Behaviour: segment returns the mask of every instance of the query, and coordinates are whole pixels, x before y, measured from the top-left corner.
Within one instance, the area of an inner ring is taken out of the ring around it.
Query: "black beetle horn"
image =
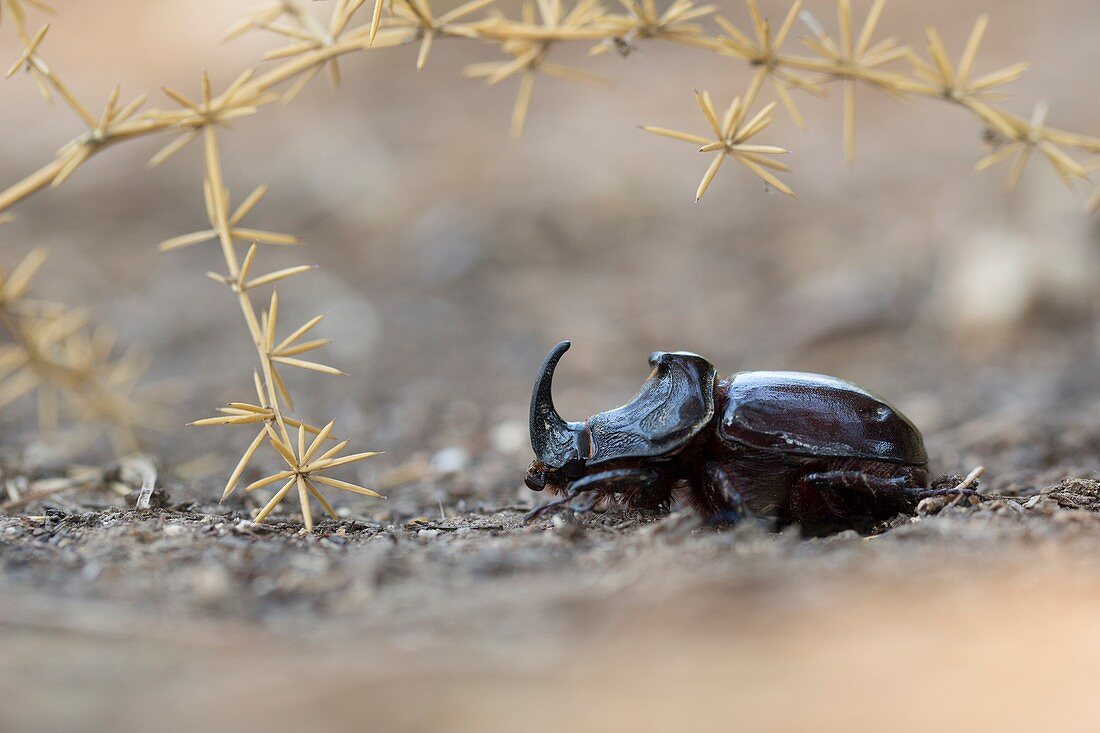
[[[530,411],[530,433],[532,449],[538,459],[550,465],[560,467],[564,462],[564,453],[573,442],[571,426],[557,412],[552,399],[552,380],[558,362],[571,345],[569,341],[563,341],[554,347],[547,357],[541,369],[533,390]]]

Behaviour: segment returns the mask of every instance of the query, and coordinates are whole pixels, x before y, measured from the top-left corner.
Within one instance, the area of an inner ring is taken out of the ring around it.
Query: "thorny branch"
[[[222,501],[232,494],[251,460],[266,442],[290,467],[246,486],[245,493],[282,481],[286,481],[255,517],[262,522],[295,487],[307,531],[313,531],[311,500],[316,500],[334,520],[337,512],[319,490],[317,483],[364,495],[383,498],[375,491],[327,476],[326,471],[377,455],[376,451],[340,456],[349,441],[341,441],[322,453],[326,441],[333,439],[334,420],[320,429],[285,414],[284,408],[293,409],[293,399],[278,367],[288,366],[331,375],[343,374],[338,369],[299,357],[329,344],[327,339],[301,341],[324,317],[319,315],[277,342],[279,298],[274,289],[267,310],[258,315],[251,292],[312,270],[312,266],[300,265],[253,277],[260,239],[269,243],[296,244],[294,236],[247,230],[255,238],[242,261],[237,257],[236,242],[243,234],[238,225],[266,193],[266,186],[259,186],[231,213],[229,192],[224,180],[214,122],[200,128],[204,144],[204,189],[210,229],[168,240],[159,247],[167,251],[217,238],[228,274],[209,273],[211,278],[226,286],[236,297],[261,367],[253,376],[258,404],[234,402],[219,410],[223,415],[194,422],[198,425],[261,425],[260,433],[251,442],[223,490]],[[178,96],[197,115],[218,116],[208,77],[204,76],[201,103],[193,104]],[[231,100],[233,88],[244,86],[243,76],[222,97]],[[292,442],[288,426],[297,428],[297,440]]]
[[[130,120],[145,100],[140,99],[120,109],[116,88],[99,120],[80,114],[93,127],[59,152],[53,185],[57,185],[90,156],[109,143],[163,129],[178,129],[183,132],[153,158],[153,164],[163,161],[200,135],[203,141],[205,175],[203,185],[210,228],[164,241],[159,247],[164,252],[216,239],[228,274],[208,273],[235,295],[261,366],[254,376],[258,405],[238,401],[220,409],[221,415],[196,424],[258,424],[262,427],[225,485],[223,500],[234,491],[246,467],[265,442],[291,467],[246,486],[246,493],[283,479],[290,479],[255,517],[262,522],[296,486],[307,531],[314,529],[310,502],[315,499],[334,520],[338,515],[319,489],[319,484],[374,497],[382,496],[369,489],[328,476],[328,471],[372,457],[376,452],[340,455],[349,443],[333,437],[333,422],[320,429],[285,414],[285,408],[293,409],[293,400],[278,368],[293,367],[328,374],[340,374],[340,370],[300,357],[329,343],[326,339],[302,340],[323,318],[317,316],[278,342],[278,293],[273,291],[268,309],[258,314],[250,292],[311,270],[311,266],[301,265],[259,275],[252,273],[260,243],[294,245],[296,237],[242,227],[242,221],[263,198],[267,186],[259,186],[232,211],[219,153],[216,126],[251,113],[279,96],[265,90],[282,80],[277,72],[255,81],[251,70],[242,73],[221,95],[213,95],[209,77],[204,74],[198,103],[169,87],[163,92],[180,106],[177,111],[148,111],[138,120]],[[2,366],[17,377],[4,383],[0,397],[17,398],[39,381],[38,373],[44,370],[56,382],[69,383],[79,379],[82,390],[94,394],[100,385],[94,376],[39,357],[32,331],[13,320],[9,322],[3,306],[21,301],[42,258],[36,251],[7,278],[0,276],[0,326],[8,327],[16,345],[3,353]],[[60,96],[80,112],[83,108],[36,52],[45,30],[29,40],[19,0],[0,0],[0,7],[15,19],[18,33],[27,49],[12,71],[26,66],[44,89],[65,90]],[[319,28],[295,3],[292,15],[311,28]],[[252,242],[243,260],[238,256],[237,243],[244,239]],[[298,429],[296,452],[288,427]],[[333,19],[332,33],[343,30],[338,19]],[[44,173],[33,184],[45,182]],[[297,61],[283,65],[296,68]]]
[[[101,117],[92,116],[61,81],[39,52],[48,26],[31,35],[23,4],[46,10],[38,0],[0,0],[0,9],[10,17],[25,50],[12,69],[30,72],[47,98],[56,92],[89,128],[67,144],[53,161],[0,193],[0,212],[44,187],[61,185],[86,159],[117,142],[159,133],[178,133],[177,138],[150,161],[158,164],[198,137],[203,128],[255,113],[259,107],[280,99],[287,103],[325,67],[335,82],[339,80],[338,58],[355,52],[419,43],[416,67],[423,68],[436,38],[474,39],[500,48],[505,60],[469,65],[464,74],[495,84],[516,76],[520,87],[512,117],[513,134],[521,133],[538,73],[583,82],[599,81],[590,73],[549,62],[554,45],[565,42],[595,43],[594,55],[614,48],[625,56],[642,40],[659,40],[692,46],[746,62],[757,71],[742,100],[750,100],[769,76],[777,99],[802,127],[806,124],[791,95],[795,90],[820,95],[829,82],[842,84],[846,154],[855,157],[856,85],[869,86],[899,97],[912,96],[945,100],[972,113],[988,128],[994,151],[975,166],[980,170],[1019,152],[1007,184],[1015,186],[1032,151],[1039,150],[1068,185],[1077,179],[1087,180],[1091,164],[1082,164],[1062,149],[1068,148],[1087,153],[1100,153],[1100,138],[1046,126],[1045,115],[1016,116],[995,105],[1006,98],[994,90],[1018,78],[1027,67],[1021,63],[975,78],[972,72],[989,22],[987,16],[980,17],[956,66],[952,63],[936,29],[927,29],[929,60],[893,38],[875,40],[886,0],[874,0],[861,27],[854,24],[850,0],[837,0],[838,35],[834,37],[795,0],[775,31],[754,0],[746,0],[753,30],[749,34],[716,13],[716,7],[687,0],[675,0],[661,12],[653,0],[619,0],[621,12],[609,12],[596,0],[580,0],[568,8],[559,0],[525,2],[519,18],[508,18],[493,6],[495,0],[472,0],[438,16],[426,0],[378,0],[370,22],[354,23],[366,0],[336,0],[328,23],[323,24],[303,1],[277,0],[252,13],[228,31],[228,39],[260,29],[284,39],[286,44],[267,53],[263,60],[282,62],[259,76],[248,70],[206,109],[190,105],[174,90],[163,90],[184,109],[139,111],[143,97],[119,109],[116,90]],[[783,52],[800,17],[811,32],[800,40],[811,56]],[[1100,191],[1087,202],[1090,209],[1100,208]],[[716,23],[716,33],[699,21],[710,18]],[[273,91],[285,82],[293,82],[279,95]]]

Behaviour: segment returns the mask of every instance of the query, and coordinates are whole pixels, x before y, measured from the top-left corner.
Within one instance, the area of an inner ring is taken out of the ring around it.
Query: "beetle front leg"
[[[576,510],[582,513],[591,510],[600,497],[607,494],[621,493],[631,489],[644,490],[656,484],[659,478],[657,472],[651,469],[613,469],[592,474],[573,481],[567,485],[565,497],[538,506],[526,515],[523,521],[528,522],[547,511],[569,505],[575,499],[582,494],[596,491],[592,501]]]

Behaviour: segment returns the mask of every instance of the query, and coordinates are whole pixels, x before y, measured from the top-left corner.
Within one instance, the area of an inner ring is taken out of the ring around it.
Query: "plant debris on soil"
[[[184,728],[222,715],[246,728],[258,721],[240,705],[260,705],[266,730],[329,722],[336,726],[368,715],[386,730],[495,730],[517,725],[551,731],[551,718],[527,719],[526,705],[552,705],[579,730],[600,730],[609,705],[637,730],[662,730],[662,720],[709,729],[712,723],[697,709],[638,703],[636,683],[692,700],[711,693],[743,702],[743,721],[786,720],[758,699],[779,677],[810,695],[823,681],[809,671],[816,656],[843,667],[883,633],[904,674],[926,674],[920,646],[952,639],[942,652],[952,658],[971,641],[976,616],[984,626],[1010,623],[1019,601],[1051,603],[1048,584],[1073,594],[1100,585],[1100,479],[1079,477],[979,502],[940,497],[864,536],[852,532],[804,541],[795,527],[774,534],[751,522],[724,532],[705,527],[691,511],[660,515],[615,510],[581,516],[560,515],[524,525],[529,502],[494,500],[448,507],[323,521],[309,534],[297,519],[254,524],[247,509],[173,498],[172,478],[155,492],[149,510],[130,509],[138,494],[121,490],[119,470],[106,470],[98,487],[60,491],[0,515],[0,680],[18,704],[2,707],[0,728],[140,730],[149,716],[170,714]],[[825,729],[840,728],[848,690],[821,703]],[[55,706],[43,678],[78,681],[80,693]],[[988,676],[987,659],[962,656],[958,686],[978,664]],[[895,699],[896,691],[861,703],[877,711]],[[1008,609],[990,604],[1015,597]],[[794,650],[796,640],[819,650]],[[27,716],[40,703],[49,713]],[[732,679],[743,689],[722,692]]]

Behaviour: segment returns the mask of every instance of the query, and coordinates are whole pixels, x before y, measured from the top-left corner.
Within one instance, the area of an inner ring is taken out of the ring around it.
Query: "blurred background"
[[[429,508],[530,500],[519,486],[530,455],[525,430],[533,374],[552,344],[568,337],[574,344],[555,380],[559,410],[576,420],[628,400],[648,372],[644,358],[655,349],[697,351],[726,373],[742,369],[803,369],[841,376],[889,397],[925,431],[937,475],[985,465],[990,489],[1028,494],[1070,475],[1095,477],[1100,469],[1100,377],[1097,373],[1097,223],[1042,160],[1034,160],[1017,192],[1003,194],[1004,168],[973,175],[971,167],[984,153],[981,124],[956,108],[930,101],[907,104],[861,88],[855,165],[843,162],[839,99],[798,98],[811,128],[803,134],[781,113],[759,141],[789,147],[795,200],[767,191],[751,174],[727,163],[700,204],[692,196],[709,161],[688,145],[643,133],[640,124],[703,132],[692,89],[708,89],[722,107],[749,82],[745,64],[687,48],[648,42],[626,60],[611,54],[588,60],[584,45],[555,51],[553,59],[607,76],[607,90],[539,77],[523,139],[507,136],[516,82],[489,87],[460,75],[465,64],[499,58],[495,49],[472,42],[438,42],[421,74],[412,48],[382,50],[346,58],[339,89],[320,76],[289,106],[274,105],[220,133],[227,181],[237,200],[263,181],[272,189],[248,218],[249,226],[299,235],[305,247],[262,249],[261,270],[313,262],[321,268],[280,287],[281,317],[288,326],[328,312],[318,334],[334,341],[319,358],[350,373],[344,378],[291,374],[300,412],[316,423],[334,416],[357,447],[388,451],[355,477],[366,485],[385,485],[407,466],[427,467],[424,480],[393,490],[387,505],[340,499],[366,518],[403,520]],[[149,381],[170,384],[169,430],[150,437],[150,451],[188,480],[179,495],[212,500],[253,432],[182,427],[230,400],[249,397],[254,357],[234,302],[202,273],[222,267],[213,243],[158,255],[156,242],[205,227],[200,147],[194,145],[152,172],[143,167],[164,138],[120,145],[96,157],[59,189],[44,191],[17,207],[18,220],[1,229],[0,261],[9,266],[35,244],[52,251],[39,292],[73,304],[87,304],[129,344],[155,356]],[[224,30],[252,7],[245,1],[54,0],[58,12],[42,52],[85,103],[97,110],[117,81],[125,98],[150,91],[153,106],[166,106],[162,83],[196,96],[203,69],[220,89],[276,42],[261,34],[219,45]],[[935,24],[956,56],[979,13],[993,17],[975,72],[985,73],[1022,59],[1033,62],[1008,108],[1026,117],[1037,100],[1050,102],[1050,124],[1083,132],[1100,132],[1096,29],[1100,8],[1094,0],[891,2],[880,31],[924,51],[923,26]],[[82,128],[67,109],[47,110],[29,79],[17,78],[0,87],[0,184],[8,185],[40,166]],[[602,675],[573,681],[579,691],[652,658],[629,644]],[[897,627],[887,627],[882,645],[909,638],[916,677],[942,661]],[[25,447],[35,441],[31,413],[5,416],[4,442]],[[778,621],[746,641],[737,659],[758,658],[785,631]],[[953,645],[951,659],[968,666],[947,684],[964,686],[992,669]],[[892,614],[912,599],[869,595],[860,619]],[[973,600],[954,585],[954,604],[922,595],[927,613],[964,613]],[[950,637],[989,642],[1018,632],[974,623]],[[997,575],[985,607],[1000,606],[1020,588]],[[805,6],[833,31],[834,3],[808,0]],[[0,27],[0,59],[17,58],[15,39]],[[539,606],[539,618],[575,630],[558,609]],[[721,0],[720,12],[745,27],[744,7]],[[778,21],[787,5],[761,0],[765,14]],[[648,653],[674,660],[680,638]],[[800,666],[791,655],[773,672],[779,680]],[[1092,634],[1095,623],[1075,614],[1064,621]],[[533,706],[560,704],[539,694],[519,695]],[[951,559],[932,553],[921,567],[937,568]],[[1081,638],[1068,630],[1055,641],[1069,648]],[[692,696],[699,691],[681,679],[671,690]],[[884,559],[873,573],[888,579],[892,565]],[[592,729],[614,729],[614,721],[595,719]],[[860,23],[870,3],[855,2]],[[665,681],[645,675],[656,693]]]

